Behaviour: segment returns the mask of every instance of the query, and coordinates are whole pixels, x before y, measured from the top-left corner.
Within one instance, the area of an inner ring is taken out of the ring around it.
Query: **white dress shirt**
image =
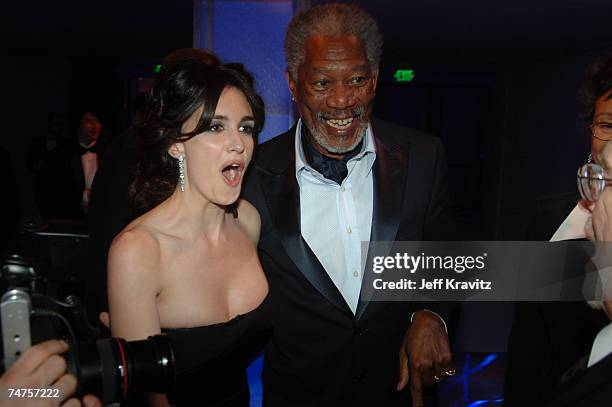
[[[587,366],[590,367],[598,362],[612,352],[612,322],[600,330],[595,339],[593,343]]]
[[[302,144],[301,132],[302,120],[297,125],[295,141],[296,165],[296,179],[300,188],[300,217],[301,235],[318,259],[352,311],[356,312],[361,287],[363,271],[365,266],[362,261],[361,242],[370,240],[373,206],[373,178],[372,169],[376,156],[375,147],[371,127],[367,128],[361,151],[347,162],[348,173],[341,185],[327,179],[307,163]]]
[[[559,227],[550,240],[551,242],[558,241],[585,238],[584,225],[591,214],[578,203],[576,206]]]
[[[81,161],[83,172],[85,184],[84,191],[83,189],[82,204],[84,206],[88,206],[90,197],[90,193],[92,185],[98,166],[98,157],[96,153],[89,151],[88,150],[85,154],[81,155]],[[97,143],[95,141],[86,146],[81,144],[81,147],[85,148],[89,148],[93,147]]]

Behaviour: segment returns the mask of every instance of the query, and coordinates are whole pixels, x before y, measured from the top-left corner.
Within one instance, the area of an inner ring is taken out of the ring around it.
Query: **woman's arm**
[[[136,230],[121,233],[113,242],[110,249],[108,259],[108,278],[107,282],[109,309],[112,335],[121,337],[127,340],[136,340],[143,339],[161,332],[156,302],[156,298],[160,291],[159,264],[160,256],[159,245],[156,239],[146,232]]]
[[[160,253],[158,241],[147,232],[135,230],[121,233],[113,242],[110,249],[108,259],[108,298],[110,318],[111,335],[129,340],[145,339],[150,336],[161,333],[159,317],[156,300],[157,296],[161,290],[160,281]],[[170,407],[165,395],[152,393],[147,398],[149,406],[162,407]]]

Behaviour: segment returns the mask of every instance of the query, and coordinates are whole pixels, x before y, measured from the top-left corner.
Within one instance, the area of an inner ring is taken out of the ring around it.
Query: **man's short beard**
[[[358,134],[354,142],[347,146],[343,147],[335,147],[330,145],[325,139],[322,134],[315,129],[309,129],[310,133],[316,142],[323,148],[327,151],[334,154],[344,154],[349,152],[353,150],[362,140],[365,135],[367,127],[367,122],[363,122],[357,130]],[[338,139],[341,143],[342,138]]]
[[[357,136],[352,144],[344,147],[335,147],[329,144],[321,132],[319,132],[313,124],[305,122],[306,125],[310,134],[317,144],[327,151],[333,154],[344,154],[349,152],[356,148],[365,136],[369,122],[363,118],[363,110],[360,110],[355,120],[359,120],[359,127],[357,130],[356,128]],[[320,122],[324,122],[323,114],[321,113],[316,115]],[[341,144],[345,137],[340,137],[338,140]]]

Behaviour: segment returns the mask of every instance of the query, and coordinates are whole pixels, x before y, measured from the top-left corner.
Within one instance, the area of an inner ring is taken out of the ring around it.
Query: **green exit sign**
[[[415,75],[414,70],[410,69],[397,69],[394,75],[396,82],[411,82],[415,77]]]
[[[158,65],[155,65],[154,69],[154,73],[159,73],[161,69],[161,64],[156,64]]]

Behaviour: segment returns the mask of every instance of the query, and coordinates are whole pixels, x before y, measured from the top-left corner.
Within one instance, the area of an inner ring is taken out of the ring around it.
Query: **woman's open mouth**
[[[244,170],[245,164],[241,161],[233,161],[223,166],[221,171],[223,178],[228,185],[232,187],[235,187],[239,185],[241,181],[242,174]]]

